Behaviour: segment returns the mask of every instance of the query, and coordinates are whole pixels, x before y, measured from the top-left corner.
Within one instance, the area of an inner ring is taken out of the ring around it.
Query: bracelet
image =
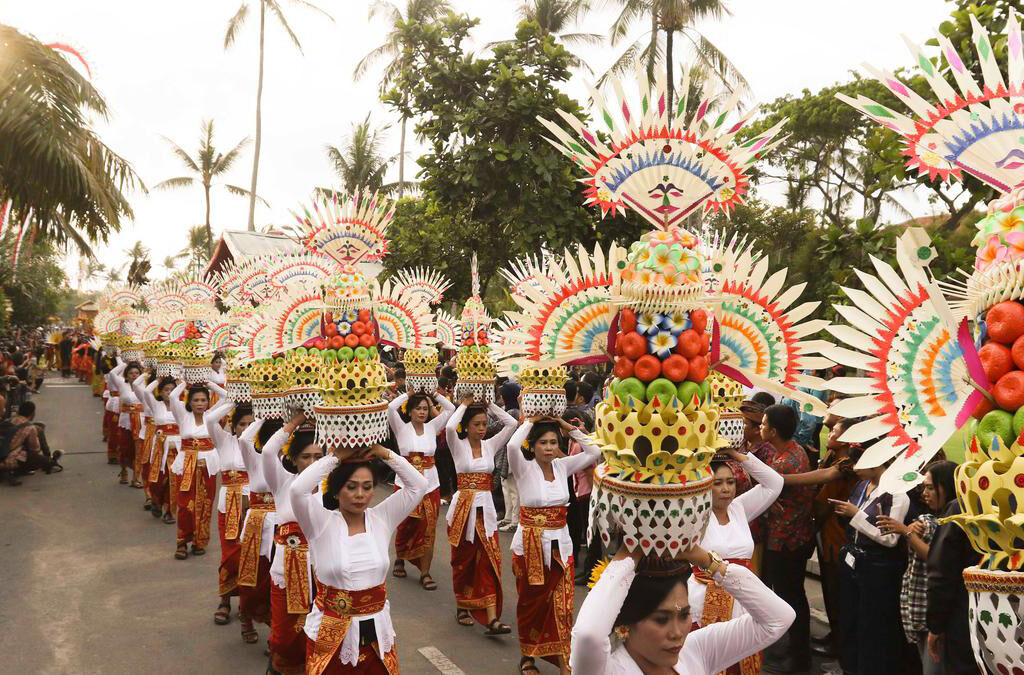
[[[700,568],[711,577],[725,569],[726,564],[718,553],[713,551],[709,551],[710,561],[706,567]]]

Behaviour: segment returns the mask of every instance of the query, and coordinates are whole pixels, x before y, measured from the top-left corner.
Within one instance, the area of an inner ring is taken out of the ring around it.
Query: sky
[[[242,0],[90,0],[0,0],[0,20],[46,42],[63,41],[81,51],[90,66],[94,83],[108,101],[110,119],[95,121],[103,141],[130,161],[148,187],[186,173],[164,137],[192,152],[198,147],[201,120],[215,120],[215,144],[224,151],[255,132],[258,12],[251,12],[249,22],[228,51],[222,48],[226,26]],[[369,114],[374,126],[393,125],[386,138],[388,154],[398,153],[397,117],[378,101],[379,67],[357,82],[351,73],[360,59],[384,40],[388,27],[384,18],[368,19],[371,0],[315,0],[335,18],[333,22],[289,0],[280,2],[304,49],[300,54],[278,25],[268,20],[263,108],[263,133],[258,192],[271,206],[257,206],[257,227],[291,223],[290,211],[310,201],[313,186],[338,185],[324,151],[325,144],[342,145],[354,126]],[[733,0],[727,4],[733,16],[696,26],[733,61],[752,87],[751,103],[829,86],[866,63],[893,69],[910,63],[901,35],[922,44],[953,8],[942,0],[859,0]],[[100,262],[117,265],[128,259],[124,251],[138,240],[151,250],[154,280],[167,275],[161,261],[185,248],[187,228],[203,222],[204,208],[201,187],[172,191],[137,191],[129,196],[136,217],[94,250]],[[483,53],[486,44],[513,36],[520,0],[452,0],[456,10],[480,19],[470,48]],[[246,229],[248,200],[214,189],[211,220],[215,238],[226,229]],[[606,44],[575,50],[598,76],[614,61],[624,47]],[[578,26],[578,31],[605,34],[615,16],[614,2],[596,1],[597,10]],[[251,147],[224,180],[248,188],[251,176]],[[594,77],[583,70],[566,85],[567,93],[585,101],[583,82]],[[64,265],[73,286],[78,284],[79,256],[68,255]],[[929,212],[928,205],[912,196],[904,204],[917,215]],[[413,143],[406,173],[414,171],[417,148]],[[680,51],[676,60],[686,64],[689,55]]]

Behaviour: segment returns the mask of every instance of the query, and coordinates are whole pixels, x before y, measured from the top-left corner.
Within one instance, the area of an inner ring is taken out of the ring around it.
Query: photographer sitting
[[[64,470],[59,461],[63,453],[59,449],[51,454],[46,439],[43,425],[34,422],[36,407],[32,401],[24,401],[19,405],[17,413],[9,420],[0,422],[0,469],[6,471],[8,484],[12,486],[20,485],[22,481],[18,478],[18,474],[31,473],[40,468],[48,474],[55,470],[59,471]]]

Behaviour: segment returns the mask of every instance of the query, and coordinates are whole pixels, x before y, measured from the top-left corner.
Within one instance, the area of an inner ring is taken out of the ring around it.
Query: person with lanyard
[[[712,514],[700,546],[708,550],[715,550],[730,563],[750,569],[754,546],[749,523],[763,513],[778,497],[784,486],[784,478],[751,454],[729,448],[721,455],[717,455],[710,465],[713,473],[712,496]],[[687,588],[695,627],[707,626],[737,618],[745,613],[744,608],[710,576],[698,570],[688,579]],[[728,675],[757,675],[761,669],[761,653],[756,652],[729,666],[724,672]],[[739,466],[757,482],[756,486],[737,497],[734,466]]]
[[[215,383],[210,382],[209,386],[215,390],[219,389],[220,403],[205,415],[207,429],[216,449],[220,471],[220,486],[218,496],[218,529],[221,547],[221,555],[219,569],[219,589],[220,603],[215,613],[214,622],[219,625],[225,625],[230,622],[231,596],[239,595],[239,616],[243,641],[252,644],[259,640],[246,606],[247,600],[240,591],[238,583],[238,569],[242,546],[240,539],[245,512],[245,503],[249,491],[248,476],[240,447],[239,437],[253,421],[252,408],[247,404],[235,405]],[[225,430],[220,421],[230,412],[230,430]]]
[[[837,514],[848,519],[848,544],[840,551],[841,626],[839,659],[844,673],[851,675],[894,675],[899,672],[900,654],[899,636],[901,631],[899,601],[904,560],[898,546],[900,536],[890,529],[883,531],[878,525],[879,516],[887,516],[894,521],[903,522],[910,508],[910,501],[906,494],[881,493],[878,489],[878,483],[887,466],[868,461],[867,452],[855,468],[860,479],[849,501],[830,499]]]
[[[405,562],[409,561],[420,570],[420,584],[424,590],[432,591],[438,588],[430,573],[434,550],[437,518],[440,506],[440,483],[434,456],[437,449],[437,438],[456,407],[443,396],[432,397],[424,392],[402,393],[388,404],[387,412],[389,424],[395,436],[399,452],[428,479],[428,490],[422,502],[397,529],[395,542],[396,556],[393,575],[400,578],[406,576]],[[399,475],[395,481],[396,490],[402,488],[402,479]]]
[[[175,379],[169,377],[154,379],[141,388],[141,397],[150,412],[154,429],[152,438],[149,442],[148,454],[143,479],[147,483],[150,499],[150,513],[155,518],[162,518],[163,523],[170,524],[175,522],[172,504],[176,504],[177,478],[171,486],[169,468],[178,454],[181,442],[179,429],[169,404],[171,393],[176,387]]]
[[[504,448],[518,424],[517,420],[493,403],[486,407],[475,405],[473,395],[467,394],[445,426],[447,440],[457,471],[457,491],[447,515],[454,592],[456,599],[456,621],[462,626],[472,626],[475,621],[487,627],[486,635],[508,634],[512,628],[500,621],[503,597],[501,582],[501,554],[497,531],[497,516],[491,493],[495,454]],[[487,440],[488,411],[502,423],[501,430]]]
[[[295,515],[290,489],[293,482],[323,456],[323,450],[314,443],[314,431],[304,426],[306,416],[300,410],[264,443],[260,459],[264,479],[274,498],[278,526],[274,537],[275,549],[270,570],[271,582],[271,602],[270,671],[284,675],[300,675],[305,672],[306,644],[303,627],[310,611],[313,594],[313,577],[308,540]]]
[[[536,416],[519,426],[506,448],[511,472],[515,476],[520,498],[519,525],[512,540],[513,566],[518,595],[517,618],[521,655],[520,672],[539,673],[535,660],[540,657],[556,665],[564,675],[568,672],[574,591],[574,564],[571,538],[566,522],[569,499],[568,476],[595,464],[600,458],[600,450],[579,429],[560,419]],[[573,456],[562,456],[560,444],[563,433],[579,443],[584,452]]]
[[[238,581],[240,604],[244,603],[247,615],[255,622],[270,626],[272,622],[270,569],[274,547],[274,532],[277,521],[275,503],[272,491],[264,478],[260,452],[256,448],[254,443],[264,426],[264,419],[255,419],[238,438],[239,447],[248,477],[248,503],[240,535],[241,545],[238,568]]]
[[[138,439],[139,432],[142,427],[142,406],[132,389],[131,384],[142,372],[141,366],[136,362],[126,363],[118,356],[116,366],[110,372],[110,380],[118,392],[119,403],[118,434],[117,446],[120,468],[119,483],[129,484],[128,471],[131,466],[133,473],[130,486],[141,488],[140,476],[135,470],[135,458],[140,449],[141,443]]]
[[[638,675],[642,673],[677,673],[681,675],[713,675],[760,651],[780,638],[795,618],[794,610],[765,586],[752,572],[743,566],[726,562],[717,554],[695,545],[672,561],[645,558],[639,548],[631,553],[621,546],[612,560],[606,567],[582,605],[573,628],[571,661],[572,672],[590,675]],[[747,610],[742,616],[695,630],[688,601],[686,564],[695,566]],[[613,633],[617,644],[612,648]]]
[[[208,388],[198,385],[189,386],[184,404],[181,400],[181,394],[185,391],[186,383],[182,382],[170,393],[170,406],[180,432],[181,449],[171,465],[171,472],[178,477],[178,488],[174,495],[177,505],[177,533],[175,559],[185,560],[189,553],[188,546],[191,542],[191,554],[195,556],[204,555],[209,541],[213,494],[216,488],[216,478],[219,471],[219,459],[205,422],[209,399]]]
[[[399,668],[393,627],[385,583],[390,563],[389,548],[394,531],[422,499],[428,488],[428,479],[403,457],[377,444],[368,450],[336,449],[315,463],[292,483],[289,491],[296,518],[309,539],[311,554],[317,562],[317,596],[304,627],[308,641],[306,671],[308,675],[339,675],[359,673],[370,675],[398,675]],[[381,460],[402,479],[402,487],[375,506],[371,506],[376,480],[369,461],[372,457]],[[312,493],[326,477],[326,486],[322,495]]]

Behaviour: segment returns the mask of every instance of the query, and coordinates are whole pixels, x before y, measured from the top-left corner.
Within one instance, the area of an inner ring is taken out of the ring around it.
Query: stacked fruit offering
[[[706,333],[708,317],[704,309],[666,313],[644,312],[638,314],[628,307],[619,313],[617,334],[614,342],[615,360],[610,392],[624,400],[633,399],[640,403],[650,403],[656,400],[665,405],[675,397],[685,406],[693,408],[709,400],[710,388],[708,354],[711,336]]]
[[[992,386],[990,399],[983,401],[973,415],[980,420],[976,429],[981,446],[987,451],[993,435],[998,435],[1005,445],[1010,445],[1024,428],[1024,304],[1012,300],[994,304],[985,314],[981,327],[981,345],[978,354],[987,377]]]
[[[494,381],[496,374],[496,368],[491,355],[491,349],[488,345],[489,338],[488,329],[490,321],[480,297],[472,296],[467,300],[461,318],[463,342],[456,356],[456,368],[458,375],[456,390],[456,399],[466,394],[472,394],[478,402],[491,403],[494,399]]]
[[[437,348],[433,347],[424,347],[416,349],[406,349],[403,358],[403,363],[406,372],[407,390],[411,392],[422,391],[432,392],[437,389],[438,382],[436,374],[439,361]]]

